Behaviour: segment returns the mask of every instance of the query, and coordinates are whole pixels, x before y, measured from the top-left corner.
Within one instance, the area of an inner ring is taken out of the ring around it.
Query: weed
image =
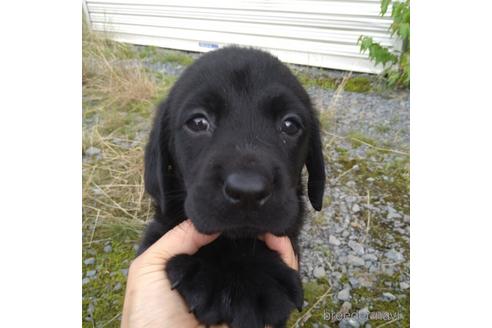
[[[319,76],[314,78],[304,73],[294,71],[293,73],[296,75],[300,83],[305,87],[318,87],[324,89],[333,90],[336,88],[337,84],[337,80],[326,76]]]
[[[138,54],[138,58],[142,59],[149,60],[153,63],[166,63],[166,62],[179,64],[183,66],[188,66],[192,64],[194,60],[191,56],[178,51],[171,50],[158,48],[151,46],[145,46],[139,48]]]
[[[345,90],[346,91],[364,93],[369,92],[371,89],[371,81],[366,77],[351,77],[346,83],[344,88]]]

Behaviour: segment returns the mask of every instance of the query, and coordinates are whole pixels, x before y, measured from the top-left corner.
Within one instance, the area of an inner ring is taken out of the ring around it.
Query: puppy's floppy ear
[[[165,198],[166,190],[170,187],[171,179],[175,178],[174,171],[169,151],[168,123],[167,114],[168,101],[166,101],[159,106],[145,151],[145,158],[144,177],[145,189],[152,198],[163,214],[166,208],[166,202]]]
[[[317,119],[313,117],[313,122],[309,139],[309,147],[306,162],[306,167],[309,175],[308,182],[308,195],[312,205],[315,210],[320,211],[322,207],[325,182],[325,169],[319,128],[319,124]]]

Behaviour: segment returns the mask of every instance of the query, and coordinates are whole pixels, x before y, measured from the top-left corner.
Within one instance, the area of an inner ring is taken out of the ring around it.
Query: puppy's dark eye
[[[289,135],[293,135],[297,134],[301,127],[299,122],[296,119],[292,118],[287,118],[283,120],[281,127],[281,131]]]
[[[210,128],[210,124],[206,117],[202,115],[197,115],[186,122],[186,125],[191,131],[196,132],[204,132],[209,130]]]

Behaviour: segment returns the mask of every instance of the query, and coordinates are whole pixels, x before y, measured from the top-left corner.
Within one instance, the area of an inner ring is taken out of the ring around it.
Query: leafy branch
[[[390,52],[389,48],[383,46],[379,43],[374,41],[371,37],[360,35],[358,42],[361,52],[368,52],[369,58],[377,64],[381,64],[384,66],[390,65],[382,73],[387,79],[389,86],[409,87],[410,81],[410,0],[381,0],[380,15],[383,16],[387,13],[390,3],[392,6],[391,16],[393,21],[390,27],[392,36],[397,35],[402,41],[402,51],[396,54]]]

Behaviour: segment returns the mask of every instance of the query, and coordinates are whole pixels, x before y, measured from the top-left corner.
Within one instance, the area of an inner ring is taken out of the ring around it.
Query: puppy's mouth
[[[234,239],[251,238],[255,238],[268,232],[278,235],[283,233],[282,232],[276,231],[272,231],[268,229],[260,227],[247,226],[227,227],[216,228],[210,227],[204,227],[199,224],[195,224],[196,229],[201,233],[209,235],[212,234],[219,233],[223,236],[227,238]]]
[[[285,235],[294,224],[296,216],[300,209],[293,190],[288,190],[283,193],[272,194],[265,197],[268,201],[264,204],[256,206],[248,206],[244,203],[239,205],[226,201],[219,195],[214,195],[208,189],[208,193],[199,189],[194,189],[188,196],[185,201],[185,213],[192,221],[198,231],[204,234],[212,234],[219,233],[223,236],[231,239],[248,238],[255,238],[266,233],[271,233],[275,235]]]
[[[201,233],[209,235],[212,234],[219,233],[224,236],[233,239],[245,238],[256,237],[270,231],[263,229],[252,227],[242,227],[224,228],[218,229],[206,228],[204,229],[196,225],[196,229]]]
[[[244,227],[242,228],[237,228],[227,229],[222,231],[222,235],[226,237],[231,239],[250,238],[255,238],[267,232],[266,230],[255,228],[248,227]]]

